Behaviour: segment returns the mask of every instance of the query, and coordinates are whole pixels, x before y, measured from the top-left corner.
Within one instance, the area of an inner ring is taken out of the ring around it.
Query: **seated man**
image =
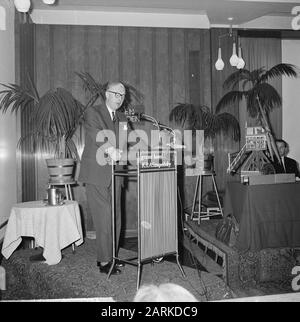
[[[280,164],[276,157],[275,158],[273,164],[276,173],[294,173],[296,177],[300,177],[299,167],[297,161],[291,158],[287,157],[287,155],[289,151],[289,147],[286,141],[282,140],[283,139],[279,139],[275,141],[278,149],[279,154],[281,158],[281,162]]]

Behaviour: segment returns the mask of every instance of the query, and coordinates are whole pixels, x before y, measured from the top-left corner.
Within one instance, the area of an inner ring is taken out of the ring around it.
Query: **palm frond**
[[[250,72],[250,78],[253,86],[254,86],[259,83],[261,82],[261,77],[263,73],[264,75],[265,71],[265,67],[261,67],[261,68],[256,69]]]
[[[170,113],[169,118],[171,121],[176,121],[174,122],[183,126],[186,124],[188,128],[192,128],[194,127],[195,117],[194,119],[195,111],[195,106],[191,104],[187,103],[177,103],[177,105],[172,109]]]
[[[170,116],[170,120],[175,120],[175,122],[186,128],[196,130],[204,130],[205,137],[209,137],[214,138],[217,133],[231,134],[233,139],[237,141],[240,137],[240,129],[238,120],[234,116],[229,113],[225,113],[217,114],[212,113],[210,108],[204,105],[196,106],[192,104],[186,103],[180,103],[171,110]]]
[[[20,138],[18,142],[17,146],[20,150],[25,142],[28,146],[29,144],[30,151],[33,153],[37,151],[42,151],[46,153],[48,153],[57,157],[60,154],[57,150],[57,137],[49,136],[48,136],[43,133],[42,133],[35,131],[31,131],[25,135]]]
[[[215,132],[218,133],[223,133],[227,135],[231,134],[232,139],[235,141],[239,141],[240,139],[240,128],[238,120],[237,120],[232,114],[225,112],[223,113],[214,115],[214,123]]]
[[[74,157],[75,155],[76,160],[80,160],[80,156],[79,156],[77,147],[74,141],[70,138],[66,140],[66,157]]]
[[[31,96],[33,100],[34,100],[36,104],[39,100],[40,99],[39,94],[35,85],[32,79],[31,78],[29,72],[27,75],[29,86],[29,91],[27,92],[29,96]]]
[[[248,114],[253,118],[257,118],[260,113],[260,112],[257,100],[257,94],[255,90],[253,89],[252,89],[248,91],[246,96],[246,106]]]
[[[296,66],[291,64],[281,63],[274,66],[263,74],[260,79],[262,83],[263,82],[266,82],[276,77],[286,76],[289,77],[297,77]]]
[[[268,113],[275,108],[281,106],[282,101],[281,97],[278,92],[274,87],[267,83],[260,83],[255,89],[255,93],[259,98],[264,109],[266,113]]]
[[[87,72],[75,72],[76,75],[82,80],[83,84],[83,89],[93,95],[99,95],[103,96],[104,94],[105,86],[99,82],[98,82]]]
[[[224,89],[233,89],[238,85],[240,81],[246,80],[249,81],[250,79],[250,71],[246,69],[241,69],[237,71],[228,76],[226,80],[224,81],[223,86]]]
[[[133,99],[139,104],[140,104],[143,102],[144,98],[144,96],[142,92],[137,89],[133,86],[125,82],[121,82],[124,84],[126,91],[125,103],[129,104],[131,103]]]
[[[220,111],[228,106],[235,104],[235,103],[240,101],[245,96],[247,92],[243,91],[230,91],[223,96],[217,104],[216,107],[216,113],[219,113]]]
[[[194,113],[191,115],[192,121],[190,121],[191,126],[192,124],[192,129],[200,129],[200,130],[204,129],[208,126],[210,121],[208,118],[211,113],[209,108],[206,106],[202,105],[200,106],[194,107]]]
[[[0,101],[0,109],[4,113],[6,113],[8,109],[12,109],[11,110],[12,113],[29,108],[30,104],[34,103],[34,99],[35,95],[29,91],[16,84],[10,84],[8,85],[4,84],[0,84],[7,89],[1,90],[0,93],[1,98]]]

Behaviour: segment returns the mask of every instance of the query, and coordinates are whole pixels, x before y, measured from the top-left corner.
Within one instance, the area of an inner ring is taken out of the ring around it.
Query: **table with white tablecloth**
[[[63,205],[50,206],[43,201],[36,201],[20,203],[16,204],[12,207],[6,230],[2,248],[2,254],[7,260],[22,241],[22,237],[34,237],[36,246],[43,247],[43,256],[47,264],[52,265],[58,264],[62,258],[61,250],[74,243],[77,247],[83,243],[83,235],[79,207],[76,201],[66,200]]]

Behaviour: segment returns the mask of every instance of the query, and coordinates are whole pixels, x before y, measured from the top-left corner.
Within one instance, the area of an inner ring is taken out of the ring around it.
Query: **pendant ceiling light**
[[[16,8],[19,12],[23,12],[24,13],[28,12],[31,6],[31,1],[29,0],[14,0],[14,4]],[[51,5],[55,3],[55,0],[41,0],[46,4]]]
[[[232,54],[229,60],[231,66],[238,68],[236,69],[241,69],[245,67],[245,62],[242,57],[242,50],[240,45],[238,41],[238,37],[234,36],[233,33],[232,29],[232,25],[230,25],[230,32],[219,36],[218,53],[218,57],[216,62],[215,65],[216,70],[223,70],[223,69],[225,65],[223,59],[222,61],[221,46],[221,39],[224,37],[230,37],[233,41],[232,50]],[[237,54],[237,49],[236,45],[238,42],[238,55]],[[236,43],[236,39],[237,37],[237,41]]]
[[[223,59],[222,61],[221,52],[221,48],[219,44],[218,53],[218,58],[215,64],[215,68],[218,70],[223,70],[223,69],[225,65]]]
[[[14,4],[16,8],[19,12],[23,12],[24,13],[29,11],[31,4],[30,0],[14,0]]]
[[[236,44],[237,43],[233,42],[233,50],[232,55],[230,59],[230,62],[231,66],[237,66],[239,62],[239,59],[236,53]]]
[[[238,57],[239,61],[236,67],[239,69],[240,69],[244,68],[245,64],[245,62],[242,57],[242,50],[240,45],[239,47],[238,54],[239,52]]]

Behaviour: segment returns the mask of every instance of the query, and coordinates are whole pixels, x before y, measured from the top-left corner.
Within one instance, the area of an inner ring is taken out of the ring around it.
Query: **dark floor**
[[[96,244],[95,240],[86,239],[84,243],[76,248],[75,254],[69,246],[62,251],[63,255],[61,262],[55,265],[46,265],[42,262],[31,262],[30,257],[41,251],[37,249],[20,249],[14,252],[9,259],[3,259],[2,264],[7,273],[7,289],[3,294],[3,300],[57,299],[79,298],[90,299],[94,298],[107,299],[124,302],[132,301],[136,292],[138,278],[136,265],[126,265],[122,269],[122,274],[108,278],[105,274],[99,273],[99,269],[95,264]],[[151,264],[145,262],[140,272],[140,285],[170,283],[174,283],[183,287],[193,294],[200,301],[207,301],[227,299],[236,296],[223,280],[210,273],[198,271],[189,267],[183,267],[185,277],[176,263],[169,261],[166,256],[163,261],[155,261]],[[135,255],[135,251],[120,248],[119,253],[121,259],[131,258]],[[136,248],[136,240],[126,241],[127,246]]]
[[[99,275],[98,268],[94,265],[95,259],[95,241],[86,239],[84,244],[76,249],[76,257],[72,252],[70,247],[64,250],[64,259],[59,264],[51,266],[45,266],[42,264],[33,264],[27,259],[36,251],[28,248],[20,249],[13,254],[9,260],[2,260],[4,264],[10,267],[7,271],[7,276],[10,276],[12,272],[18,269],[22,269],[22,274],[16,274],[27,278],[31,284],[36,280],[36,276],[32,276],[32,281],[28,276],[37,270],[38,275],[44,284],[48,287],[51,292],[59,298],[68,297],[80,297],[84,298],[101,296],[112,296],[116,299],[122,301],[128,301],[135,291],[136,275],[136,270],[130,265],[126,265],[123,274],[121,276],[122,283],[120,284],[117,279],[112,278],[110,283]],[[181,264],[187,268],[183,268],[189,277],[184,281],[175,262],[176,259],[174,255],[164,257],[164,260],[153,265],[145,265],[142,277],[142,283],[152,282],[159,283],[168,280],[183,286],[192,292],[195,291],[195,284],[197,290],[196,295],[203,294],[197,289],[210,290],[204,292],[204,300],[213,300],[222,299],[228,292],[223,281],[212,274],[207,272],[190,254],[191,253],[179,246],[179,255]],[[289,281],[276,281],[272,282],[266,282],[253,285],[252,284],[246,285],[239,289],[231,289],[235,293],[234,297],[243,297],[287,293],[291,292],[291,286]],[[137,238],[127,238],[122,241],[121,245],[122,257],[124,252],[129,251],[137,252]],[[8,284],[8,289],[12,288],[12,298],[23,298],[19,293],[23,286],[21,279],[19,285],[15,285],[18,279],[14,279],[9,278],[8,282],[12,279],[13,285]],[[55,282],[64,280],[66,286],[61,292],[66,292],[62,294],[56,294],[58,291]],[[26,266],[26,274],[23,273]],[[99,293],[99,289],[104,291]],[[197,266],[198,270],[194,270]],[[126,255],[125,258],[130,257]]]
[[[207,271],[192,255],[191,253],[182,246],[180,242],[179,243],[179,247],[178,249],[179,257],[181,265],[193,268],[197,268],[199,270],[203,271]],[[125,248],[123,249],[131,250],[137,252],[138,242],[138,241],[137,237],[132,237],[130,238],[124,238],[120,243],[120,247]],[[174,255],[170,255],[165,257],[164,256],[164,260],[171,262],[176,262],[176,258]]]

